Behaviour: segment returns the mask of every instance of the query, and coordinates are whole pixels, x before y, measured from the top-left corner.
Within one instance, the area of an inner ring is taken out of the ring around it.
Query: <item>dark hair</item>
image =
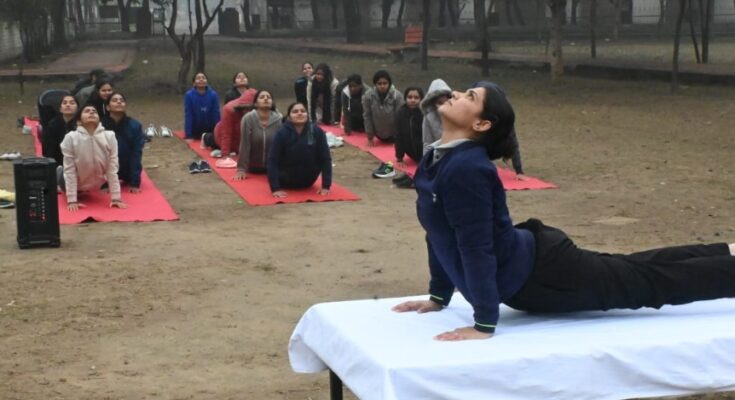
[[[376,84],[379,79],[384,78],[389,81],[389,85],[392,85],[392,79],[388,71],[384,70],[377,70],[373,76],[373,84]]]
[[[484,145],[489,158],[493,160],[501,158],[509,158],[513,156],[517,150],[517,141],[513,140],[513,136],[515,133],[514,125],[515,119],[515,113],[502,88],[495,83],[484,81],[480,81],[470,86],[473,88],[485,88],[485,98],[482,112],[480,117],[491,122],[491,126],[489,130],[480,134],[476,141]]]
[[[195,82],[196,78],[196,76],[200,74],[204,75],[207,80],[209,80],[207,74],[203,71],[196,71],[192,77],[192,82]],[[234,81],[234,78],[233,79]]]
[[[232,82],[235,83],[235,81],[238,75],[242,73],[246,78],[247,79],[249,80],[249,78],[246,72],[242,71],[239,71],[233,75]],[[206,74],[205,75],[206,77]]]
[[[363,85],[362,77],[358,74],[352,74],[347,77],[345,81],[345,85],[349,85],[350,83],[354,83],[359,85]]]
[[[406,88],[404,92],[404,99],[407,98],[409,92],[413,91],[417,91],[420,97],[420,99],[423,99],[424,98],[424,94],[423,89],[422,89],[419,87],[409,86],[411,87]]]
[[[114,85],[112,81],[108,79],[102,79],[95,82],[94,92],[98,93],[100,88],[105,85],[108,84],[112,87],[114,88]]]
[[[88,103],[86,103],[86,104],[78,108],[78,109],[74,117],[74,120],[78,123],[82,122],[81,121],[81,116],[84,109],[88,107],[94,108],[96,112],[98,110],[97,109],[94,104]],[[101,117],[98,112],[98,116],[101,120]]]
[[[94,69],[93,69],[89,72],[89,76],[90,78],[94,77],[96,79],[97,79],[101,78],[107,75],[104,69],[98,68]]]
[[[316,121],[316,104],[319,94],[323,95],[322,114],[322,122],[329,124],[331,123],[333,113],[332,106],[332,98],[333,94],[331,85],[334,78],[330,67],[324,63],[320,63],[314,70],[314,77],[320,69],[324,75],[324,79],[322,82],[318,82],[315,77],[311,82],[312,88],[310,97],[308,100],[311,106],[310,120]]]
[[[271,95],[272,103],[271,107],[271,111],[275,111],[276,109],[275,98],[274,100],[273,94],[270,90],[260,89],[255,94],[253,102],[253,109],[257,109],[257,102],[259,95],[263,92],[265,92]]]
[[[103,79],[99,80],[95,83],[94,90],[89,97],[85,105],[91,105],[95,107],[97,111],[100,115],[100,119],[105,112],[105,106],[107,99],[102,99],[100,96],[99,91],[102,86],[109,84],[114,90],[114,86],[111,80]]]
[[[121,96],[126,103],[127,101],[127,99],[124,94],[118,91],[113,91],[104,103],[107,110],[108,114],[109,113],[109,109],[107,109],[108,108],[112,98],[117,95]]]
[[[285,122],[287,121],[293,108],[297,105],[302,105],[307,111],[308,113],[308,108],[304,103],[297,101],[292,103],[287,107],[287,111],[284,115],[282,121]]]
[[[314,68],[314,64],[310,61],[306,61],[301,64],[302,70],[304,65],[309,64],[312,68],[312,69]]]
[[[60,112],[61,106],[63,102],[67,97],[72,97],[70,98],[74,99],[75,105],[76,103],[78,108],[79,106],[75,96],[71,94],[66,94],[62,96],[60,102],[59,101],[59,106],[57,110],[58,111]]]

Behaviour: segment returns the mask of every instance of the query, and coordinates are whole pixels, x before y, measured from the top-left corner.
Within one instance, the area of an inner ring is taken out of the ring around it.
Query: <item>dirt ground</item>
[[[18,250],[14,210],[0,211],[0,399],[329,399],[327,374],[301,375],[290,372],[286,345],[296,322],[310,305],[321,302],[421,294],[427,290],[428,271],[422,231],[414,215],[415,192],[391,188],[390,181],[369,178],[377,160],[349,146],[334,150],[334,180],[361,196],[361,201],[250,207],[214,174],[189,175],[185,167],[194,155],[181,140],[156,138],[145,150],[143,166],[180,216],[177,222],[131,223],[92,223],[62,227],[61,249]],[[565,230],[583,247],[613,252],[624,252],[666,245],[735,240],[735,87],[689,87],[672,96],[667,84],[570,78],[554,87],[545,74],[497,69],[491,78],[507,88],[518,115],[517,126],[527,173],[558,184],[557,190],[508,192],[508,203],[515,222],[534,216]],[[430,72],[419,72],[416,66],[366,58],[312,55],[229,45],[208,47],[210,79],[221,94],[235,70],[248,70],[254,87],[272,89],[281,109],[292,99],[292,79],[298,76],[301,60],[328,61],[341,77],[354,70],[369,79],[375,69],[385,67],[392,71],[399,89],[415,83],[426,88],[433,77],[444,77],[452,87],[462,87],[481,78],[475,66],[432,60]],[[182,97],[170,91],[179,61],[169,42],[159,39],[142,45],[132,71],[117,85],[128,95],[130,114],[142,122],[182,129]],[[0,152],[16,150],[32,155],[32,141],[15,126],[16,117],[32,113],[36,94],[48,87],[72,87],[72,81],[28,83],[22,97],[16,84],[0,82]],[[11,163],[1,162],[0,188],[13,189]]]

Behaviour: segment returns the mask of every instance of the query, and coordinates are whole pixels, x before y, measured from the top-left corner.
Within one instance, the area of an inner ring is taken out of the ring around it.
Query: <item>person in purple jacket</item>
[[[445,341],[484,339],[493,336],[499,317],[499,304],[504,303],[515,309],[538,313],[553,313],[621,308],[632,309],[670,305],[735,296],[735,244],[717,243],[663,248],[625,255],[601,253],[578,248],[563,231],[544,225],[539,219],[531,219],[514,227],[507,207],[504,189],[492,160],[512,156],[517,145],[512,136],[515,114],[502,89],[494,83],[480,82],[466,92],[453,92],[451,98],[438,108],[443,127],[442,136],[423,158],[415,175],[418,218],[426,233],[430,274],[429,299],[400,303],[392,309],[398,312],[416,311],[420,313],[438,311],[448,305],[456,288],[473,307],[475,324],[438,334],[435,339]]]
[[[208,86],[208,78],[204,72],[197,72],[192,79],[193,83],[193,87],[185,94],[184,104],[185,126],[185,135],[187,139],[201,139],[203,133],[210,133],[214,132],[214,127],[220,119],[220,112],[218,96],[216,92]]]

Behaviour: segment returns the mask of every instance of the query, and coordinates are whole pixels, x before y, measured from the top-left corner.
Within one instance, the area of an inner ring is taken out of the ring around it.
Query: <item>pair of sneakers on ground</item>
[[[1,155],[0,156],[0,160],[6,160],[10,161],[21,158],[21,153],[16,151],[14,152],[6,152]]]
[[[145,133],[147,140],[153,139],[152,138],[157,136],[164,137],[172,137],[173,133],[169,127],[163,126],[160,127],[160,133],[152,123],[150,123]]]
[[[200,160],[196,161],[193,161],[189,166],[189,174],[205,173],[209,173],[212,171],[211,167],[207,161],[205,160]]]
[[[392,181],[395,186],[399,188],[414,188],[415,186],[413,179],[409,175],[402,172],[397,174],[392,162],[388,161],[389,162],[382,163],[378,168],[373,171],[372,176],[375,178],[393,178]]]

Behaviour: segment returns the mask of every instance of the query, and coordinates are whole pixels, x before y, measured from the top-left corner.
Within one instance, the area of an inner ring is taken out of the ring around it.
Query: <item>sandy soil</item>
[[[424,294],[428,277],[423,235],[414,215],[414,192],[391,188],[390,182],[368,177],[378,162],[350,146],[335,150],[335,181],[360,194],[362,201],[249,207],[214,174],[189,176],[185,167],[194,154],[177,139],[155,139],[145,151],[144,166],[180,216],[180,221],[147,223],[93,223],[62,227],[62,248],[20,251],[16,244],[15,212],[0,209],[0,395],[0,399],[328,399],[327,374],[299,375],[290,372],[286,347],[293,327],[308,306],[318,302]],[[509,207],[516,222],[534,216],[564,229],[583,247],[622,253],[656,246],[702,242],[735,241],[735,89],[691,86],[672,96],[664,83],[569,79],[559,86],[548,85],[546,76],[525,72],[498,70],[491,77],[508,88],[519,116],[518,129],[527,173],[557,183],[559,190],[508,192]],[[133,70],[119,86],[128,93],[131,115],[146,123],[182,128],[181,96],[169,92],[177,61],[169,42],[144,45]],[[300,61],[312,55],[215,46],[208,50],[212,80],[221,93],[235,69],[247,69],[255,86],[274,89],[279,106],[284,107]],[[14,126],[16,117],[33,112],[34,95],[48,86],[70,87],[72,82],[30,83],[21,97],[16,84],[0,83],[0,151],[18,150],[31,155],[31,141]],[[451,85],[462,86],[480,78],[476,69],[468,65],[433,62],[431,72],[421,72],[411,65],[388,65],[401,89],[412,83],[426,87],[432,77],[443,76]],[[322,58],[336,67],[340,77],[353,70],[368,76],[386,61],[336,56]],[[13,188],[10,163],[0,163],[0,188]]]

